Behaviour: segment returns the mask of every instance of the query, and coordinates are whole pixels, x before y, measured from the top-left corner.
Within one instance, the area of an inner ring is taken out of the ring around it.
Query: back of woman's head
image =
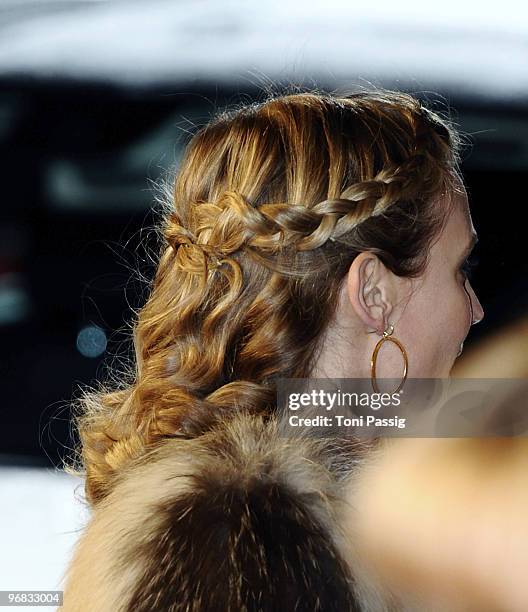
[[[270,416],[276,408],[276,378],[309,377],[337,303],[340,286],[353,259],[362,251],[374,251],[390,270],[400,276],[417,276],[425,269],[428,247],[444,220],[446,209],[438,205],[457,169],[459,139],[449,123],[407,94],[378,90],[341,97],[311,93],[285,95],[219,115],[193,137],[176,176],[172,200],[166,203],[162,222],[163,246],[149,297],[134,323],[136,366],[133,380],[117,389],[85,393],[78,420],[88,499],[95,504],[111,490],[114,475],[133,458],[173,435],[198,436],[220,419],[240,411]]]
[[[380,598],[356,586],[339,529],[340,481],[363,452],[352,439],[328,446],[308,436],[289,441],[277,433],[277,378],[309,378],[336,308],[342,283],[356,255],[372,250],[393,274],[415,278],[425,270],[429,246],[446,218],[450,186],[457,173],[458,139],[450,124],[408,95],[380,90],[340,97],[310,93],[285,95],[219,115],[195,135],[188,146],[160,224],[163,245],[149,297],[134,323],[135,366],[132,378],[113,389],[86,390],[79,401],[80,464],[86,475],[85,492],[96,512],[79,545],[68,574],[65,602],[66,610],[278,610],[382,610]]]

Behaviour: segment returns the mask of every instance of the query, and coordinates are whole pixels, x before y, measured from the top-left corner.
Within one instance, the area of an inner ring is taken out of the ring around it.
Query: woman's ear
[[[350,267],[347,277],[347,286],[349,299],[356,314],[369,330],[381,333],[386,329],[389,317],[393,310],[396,298],[394,278],[394,274],[383,264],[376,254],[369,252],[362,252],[355,258]]]

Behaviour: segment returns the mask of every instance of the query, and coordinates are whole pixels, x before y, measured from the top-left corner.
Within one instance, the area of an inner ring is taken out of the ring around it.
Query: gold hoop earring
[[[389,341],[395,344],[400,350],[403,356],[404,364],[403,376],[401,382],[393,393],[398,393],[403,386],[407,377],[408,365],[408,356],[401,342],[392,336],[394,329],[394,325],[390,323],[383,333],[383,337],[379,340],[374,349],[371,360],[371,381],[373,389],[377,393],[379,393],[376,377],[376,366],[378,353],[383,343]]]

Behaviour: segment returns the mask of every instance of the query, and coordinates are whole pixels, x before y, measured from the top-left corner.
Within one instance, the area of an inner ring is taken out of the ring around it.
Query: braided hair
[[[209,430],[219,421],[241,410],[265,418],[276,410],[276,378],[281,377],[309,377],[336,307],[340,286],[354,258],[362,251],[372,251],[398,276],[418,276],[425,268],[429,244],[445,220],[452,181],[457,172],[460,140],[450,123],[408,94],[381,90],[340,97],[317,93],[293,93],[221,113],[191,139],[176,176],[171,198],[164,205],[161,227],[162,247],[150,294],[134,323],[135,367],[130,381],[118,388],[104,388],[83,392],[76,421],[81,441],[79,463],[86,477],[86,497],[95,505],[111,491],[115,476],[127,463],[172,437],[196,438]]]

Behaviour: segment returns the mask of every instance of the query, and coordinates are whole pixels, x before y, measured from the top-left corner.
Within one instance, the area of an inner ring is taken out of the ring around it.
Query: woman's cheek
[[[461,285],[452,282],[448,285],[450,290],[444,293],[443,299],[437,302],[439,308],[442,303],[445,309],[442,317],[436,321],[439,344],[439,356],[441,376],[448,376],[451,368],[460,351],[461,344],[464,340],[467,331],[468,315],[468,304],[465,292]]]

